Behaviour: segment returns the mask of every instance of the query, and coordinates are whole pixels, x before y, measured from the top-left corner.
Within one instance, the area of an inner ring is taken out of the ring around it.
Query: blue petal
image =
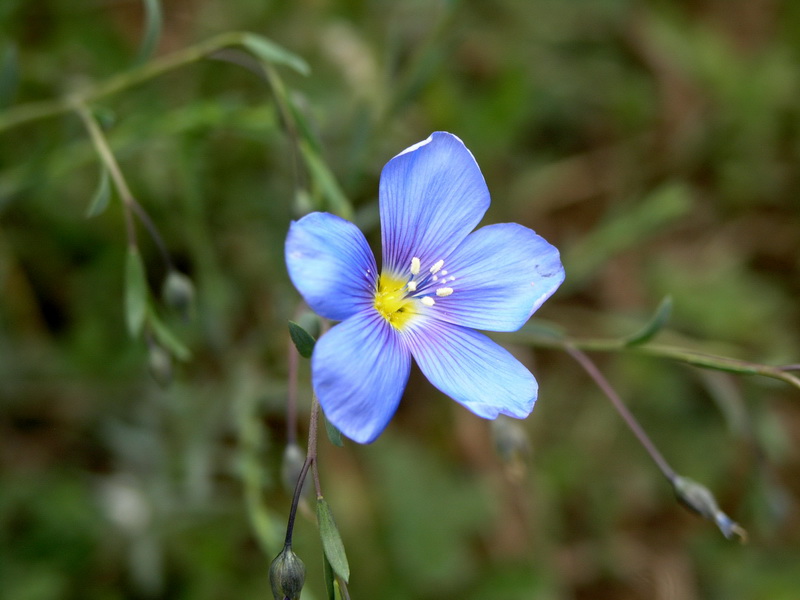
[[[314,388],[327,418],[346,436],[359,443],[371,443],[384,429],[396,410],[407,382],[410,370],[410,353],[403,345],[395,330],[374,309],[359,313],[334,327],[317,341],[312,358],[312,376]]]
[[[427,312],[435,318],[467,327],[492,331],[517,331],[547,298],[551,296],[564,280],[564,271],[557,249],[527,227],[512,223],[486,226],[470,234],[445,262],[437,282],[428,288],[437,303]],[[450,288],[453,293],[444,297],[435,296],[435,289]]]
[[[421,258],[422,270],[428,270],[433,264],[447,256],[479,223],[490,203],[489,193],[479,168],[473,156],[457,136],[437,131],[426,140],[407,149],[387,163],[382,172],[379,192],[384,268],[396,274],[407,273],[413,257]]]
[[[290,278],[309,306],[323,317],[334,320],[344,320],[373,302],[377,278],[377,271],[374,256],[360,230],[353,224],[332,214],[315,212],[291,224],[285,246],[285,258]]]
[[[507,351],[485,336],[473,330],[431,319],[427,319],[421,323],[404,331],[405,340],[420,368],[433,385],[477,415],[486,418],[493,419],[502,414],[517,418],[523,418],[529,415],[537,397],[538,385],[532,374]]]

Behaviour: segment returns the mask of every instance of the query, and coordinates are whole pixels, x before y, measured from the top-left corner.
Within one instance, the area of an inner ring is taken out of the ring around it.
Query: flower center
[[[401,329],[415,312],[413,299],[408,297],[406,291],[406,280],[385,274],[381,274],[375,296],[374,305],[377,311],[393,326],[397,329]]]
[[[434,296],[441,298],[449,296],[455,291],[447,285],[455,280],[455,276],[448,276],[448,271],[443,269],[444,261],[440,260],[432,264],[428,270],[420,275],[422,267],[419,257],[413,257],[411,263],[408,275],[381,274],[375,294],[374,307],[390,324],[398,330],[404,328],[413,315],[419,313],[417,302],[429,308],[433,307],[436,303]]]

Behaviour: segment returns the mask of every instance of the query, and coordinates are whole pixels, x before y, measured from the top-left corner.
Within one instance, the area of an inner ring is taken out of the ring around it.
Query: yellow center
[[[381,273],[374,301],[374,307],[392,326],[399,330],[403,328],[415,312],[414,300],[407,296],[406,279],[402,279]]]

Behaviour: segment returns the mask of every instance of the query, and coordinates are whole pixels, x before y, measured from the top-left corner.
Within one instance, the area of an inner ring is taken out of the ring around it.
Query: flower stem
[[[119,194],[123,207],[128,243],[130,247],[135,248],[137,244],[135,227],[132,214],[132,205],[136,204],[128,185],[99,125],[84,102],[76,101],[73,107],[83,122],[90,136],[92,143],[111,177]]]
[[[294,492],[288,520],[284,547],[291,547],[294,525],[300,498],[302,494],[303,484],[306,476],[311,465],[314,461],[313,457],[309,454],[304,462],[303,466],[298,477]]]
[[[594,363],[583,351],[567,343],[564,347],[565,351],[579,363],[607,397],[633,433],[651,457],[667,480],[673,482],[676,476],[675,472],[613,388]]]
[[[8,110],[0,116],[0,132],[36,120],[62,115],[74,109],[76,104],[89,104],[147,81],[163,74],[204,58],[223,48],[243,44],[248,34],[244,32],[226,32],[199,43],[152,60],[138,67],[116,75],[83,92],[64,98],[27,103]]]
[[[315,394],[312,400],[312,405],[309,429],[308,451],[294,489],[293,498],[288,519],[285,542],[285,545],[291,546],[294,525],[298,507],[302,492],[304,482],[310,468],[314,478],[315,490],[318,498],[322,496],[317,467],[317,438],[319,405]]]
[[[780,380],[800,390],[800,377],[790,372],[796,370],[800,365],[772,366],[697,351],[675,346],[656,344],[628,345],[624,339],[573,338],[559,335],[555,335],[551,332],[540,333],[525,329],[511,335],[508,339],[526,343],[532,346],[565,350],[567,346],[583,351],[600,352],[613,352],[635,354],[673,360],[694,366],[744,375],[757,375]]]

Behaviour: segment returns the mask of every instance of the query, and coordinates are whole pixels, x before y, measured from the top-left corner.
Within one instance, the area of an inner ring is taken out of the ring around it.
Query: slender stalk
[[[299,354],[290,337],[288,343],[288,379],[287,402],[287,444],[295,444],[297,439],[297,382],[299,362]]]
[[[627,425],[651,457],[666,478],[671,482],[675,479],[676,473],[672,468],[619,396],[594,363],[582,350],[568,344],[563,347],[584,369],[608,398]]]
[[[244,32],[225,32],[202,42],[152,60],[140,66],[114,76],[85,91],[64,98],[28,103],[10,109],[0,115],[0,132],[36,120],[62,115],[74,109],[76,104],[89,104],[140,84],[168,72],[200,60],[223,48],[242,44],[248,34]]]
[[[90,136],[92,142],[97,152],[108,171],[118,191],[123,207],[128,243],[131,248],[135,248],[137,244],[135,227],[132,214],[132,206],[135,202],[129,187],[99,125],[85,104],[78,102],[72,106],[82,120]]]
[[[511,335],[508,339],[525,342],[533,346],[565,350],[567,346],[584,351],[628,353],[669,359],[698,367],[734,373],[742,375],[757,375],[780,380],[800,390],[800,378],[789,371],[800,370],[800,365],[772,366],[711,354],[674,346],[657,344],[627,345],[625,340],[615,339],[575,338],[539,334],[524,330]]]
[[[123,175],[118,163],[102,130],[86,104],[78,103],[73,107],[82,120],[90,135],[93,145],[112,178],[123,205],[128,242],[131,247],[136,247],[136,234],[133,219],[134,214],[144,226],[158,248],[168,270],[174,269],[174,265],[163,239],[149,215],[134,197]]]
[[[302,494],[303,484],[310,468],[314,478],[315,489],[318,498],[322,496],[318,473],[316,465],[317,461],[317,438],[319,405],[315,394],[312,401],[312,406],[309,430],[308,452],[294,489],[293,499],[289,515],[285,541],[285,545],[291,545],[294,525],[300,498]]]
[[[297,481],[294,492],[288,520],[284,547],[290,547],[292,543],[293,530],[300,498],[302,494],[303,484],[309,469],[315,459],[309,454],[305,460]]]
[[[131,197],[131,209],[143,225],[158,248],[166,267],[170,271],[175,270],[175,266],[169,253],[165,242],[151,218],[138,201]]]

